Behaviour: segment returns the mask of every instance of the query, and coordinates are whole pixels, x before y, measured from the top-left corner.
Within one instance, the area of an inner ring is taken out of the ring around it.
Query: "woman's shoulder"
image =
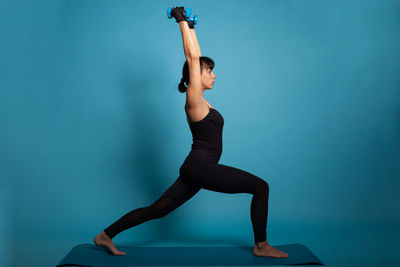
[[[184,107],[185,110],[187,122],[189,123],[189,125],[196,122],[201,121],[210,115],[207,114],[211,113],[210,109],[214,109],[215,108],[210,105],[209,105],[208,101],[205,100],[203,110],[206,106],[207,107],[207,111],[205,110],[201,113],[203,113],[199,118],[198,110],[196,111],[196,119],[193,119],[193,112],[195,112],[194,110],[189,111],[189,108],[186,103]]]
[[[211,108],[215,109],[208,101],[204,99],[204,101],[205,101],[207,106]],[[185,111],[187,111],[187,103],[185,103],[184,108]]]

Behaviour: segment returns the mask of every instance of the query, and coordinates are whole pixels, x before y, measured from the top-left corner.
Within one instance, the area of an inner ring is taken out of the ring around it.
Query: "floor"
[[[269,232],[268,239],[271,245],[275,245],[293,243],[299,243],[306,246],[323,262],[328,266],[400,266],[400,244],[399,240],[400,234],[400,228],[398,223],[390,224],[376,224],[362,225],[358,224],[338,225],[290,225],[280,228],[280,231]],[[91,240],[65,240],[18,240],[18,244],[10,244],[2,250],[2,256],[0,260],[0,266],[55,266],[69,251],[73,246],[82,243],[91,243]],[[216,238],[212,240],[205,238],[194,237],[192,242],[179,240],[174,242],[158,241],[150,240],[142,242],[123,243],[119,245],[168,246],[222,246],[237,245]]]

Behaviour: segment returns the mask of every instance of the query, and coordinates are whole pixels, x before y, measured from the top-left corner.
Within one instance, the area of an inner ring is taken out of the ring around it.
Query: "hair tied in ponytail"
[[[186,82],[183,76],[181,79],[181,83],[184,85],[186,85]]]

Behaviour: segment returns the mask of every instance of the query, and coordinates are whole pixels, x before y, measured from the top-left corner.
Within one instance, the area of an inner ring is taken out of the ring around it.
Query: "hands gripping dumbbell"
[[[198,20],[198,19],[197,15],[192,16],[192,12],[190,8],[178,7],[167,8],[167,15],[170,20],[173,16],[175,18],[177,23],[178,23],[181,21],[187,21],[189,26],[189,28],[194,29],[194,25],[196,25]]]

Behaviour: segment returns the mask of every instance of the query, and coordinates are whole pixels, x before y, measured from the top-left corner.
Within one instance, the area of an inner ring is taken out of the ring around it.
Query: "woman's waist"
[[[217,154],[222,152],[222,142],[203,142],[197,141],[199,142],[193,142],[191,146],[191,149],[194,150],[203,150],[212,153],[217,153]]]
[[[192,157],[196,157],[198,156],[207,158],[215,161],[219,161],[220,157],[222,153],[222,150],[218,149],[208,149],[192,148],[187,157],[189,158]]]

